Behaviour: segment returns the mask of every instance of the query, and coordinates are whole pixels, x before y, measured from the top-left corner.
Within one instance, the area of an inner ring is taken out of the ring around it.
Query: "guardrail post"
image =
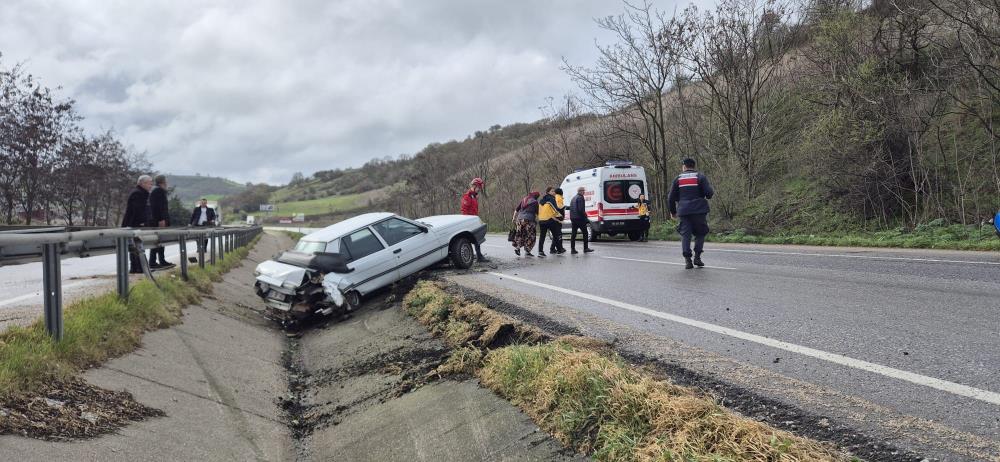
[[[217,237],[217,238],[219,242],[218,248],[219,252],[219,259],[220,261],[224,260],[225,256],[224,241],[224,234],[220,233]]]
[[[211,242],[210,257],[210,262],[213,267],[216,263],[217,244],[216,239],[215,232],[213,231],[208,234],[209,241]]]
[[[63,336],[62,301],[61,286],[61,265],[59,251],[59,244],[43,244],[43,280],[45,323],[47,331],[56,341],[60,341]]]
[[[116,245],[116,267],[117,271],[116,275],[118,295],[121,300],[127,300],[129,291],[129,260],[129,242],[130,238],[126,237],[119,237],[115,239]]]
[[[188,259],[187,254],[186,235],[179,235],[178,239],[180,254],[180,261],[181,275],[183,280],[188,280]]]

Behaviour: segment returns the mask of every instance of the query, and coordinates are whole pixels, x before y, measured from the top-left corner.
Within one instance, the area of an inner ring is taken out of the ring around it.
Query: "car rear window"
[[[321,252],[325,250],[327,245],[325,242],[310,241],[300,240],[296,245],[294,250],[305,253],[310,253]]]
[[[604,182],[604,200],[609,203],[634,203],[638,201],[640,195],[645,194],[643,181],[639,180],[614,180]]]
[[[349,261],[355,261],[384,249],[382,244],[370,229],[365,228],[342,238],[342,254],[348,257]]]
[[[415,225],[396,218],[391,218],[372,226],[386,242],[391,246],[417,235],[422,234],[421,229]]]

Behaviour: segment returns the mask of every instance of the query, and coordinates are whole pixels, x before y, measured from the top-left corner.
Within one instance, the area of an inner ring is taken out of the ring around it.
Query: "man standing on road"
[[[470,187],[462,196],[460,207],[460,211],[462,215],[478,216],[478,195],[484,185],[484,181],[477,177],[470,182]],[[477,259],[480,263],[490,262],[482,253],[480,242],[474,242]]]
[[[157,175],[154,180],[155,188],[150,192],[149,199],[152,216],[151,227],[164,228],[169,227],[169,210],[167,188],[167,181],[165,175]],[[167,262],[165,258],[165,248],[162,244],[150,249],[149,263],[151,269],[164,269],[176,266]]]
[[[217,217],[214,209],[208,207],[208,203],[207,198],[201,198],[199,206],[195,208],[189,221],[189,225],[200,227],[212,227],[216,226]],[[208,239],[203,237],[199,242],[200,248],[203,249],[207,248]]]
[[[149,205],[150,190],[152,189],[153,181],[149,175],[143,175],[138,178],[136,187],[129,195],[121,226],[132,228],[140,228],[148,226],[153,223],[152,216]],[[129,249],[130,267],[130,273],[138,274],[143,272],[141,266],[139,254],[139,250],[133,242]]]
[[[189,225],[198,227],[215,226],[216,216],[215,210],[209,207],[208,206],[208,202],[206,198],[202,198],[198,207],[194,209],[190,220]]]
[[[695,170],[696,164],[695,160],[688,158],[683,160],[682,172],[674,181],[668,198],[669,210],[672,218],[679,218],[680,222],[677,229],[682,238],[682,251],[686,264],[686,269],[705,266],[701,259],[705,237],[709,232],[707,217],[710,210],[708,200],[714,195],[714,191],[705,175]],[[692,261],[691,238],[693,234],[695,241],[694,252]]]
[[[589,253],[594,251],[589,248],[588,235],[589,219],[587,218],[585,200],[585,187],[580,186],[577,191],[577,195],[572,198],[570,204],[571,234],[571,254],[579,254],[575,247],[578,229],[581,233],[583,242],[583,253]]]

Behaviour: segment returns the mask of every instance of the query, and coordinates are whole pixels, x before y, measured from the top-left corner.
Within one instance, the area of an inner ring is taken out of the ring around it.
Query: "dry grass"
[[[841,461],[849,459],[829,446],[776,429],[729,411],[698,391],[660,380],[628,364],[615,354],[606,343],[584,337],[563,337],[542,343],[545,337],[540,331],[493,312],[479,304],[466,302],[448,294],[435,283],[421,282],[404,298],[404,309],[457,349],[437,371],[442,374],[457,373],[477,375],[483,384],[520,407],[544,429],[568,447],[603,461],[753,461],[768,462]]]

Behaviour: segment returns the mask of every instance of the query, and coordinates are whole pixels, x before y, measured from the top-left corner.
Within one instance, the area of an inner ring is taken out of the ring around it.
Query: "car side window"
[[[384,240],[391,246],[417,235],[422,234],[421,229],[417,226],[403,220],[396,218],[389,218],[372,226]]]
[[[369,228],[365,228],[342,238],[342,247],[347,251],[342,253],[349,258],[349,261],[356,261],[384,249],[383,245]]]
[[[339,239],[335,239],[327,244],[326,247],[325,252],[330,253],[340,253],[340,241]]]

